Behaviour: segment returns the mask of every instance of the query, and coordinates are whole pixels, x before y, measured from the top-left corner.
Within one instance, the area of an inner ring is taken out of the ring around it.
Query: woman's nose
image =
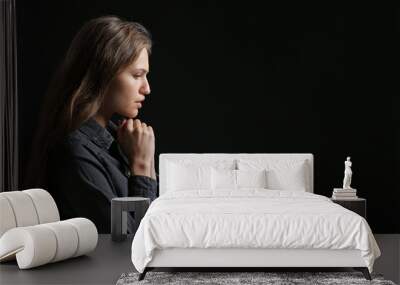
[[[142,85],[142,93],[146,95],[150,94],[151,90],[150,91],[150,86],[148,81],[146,77],[143,87]]]

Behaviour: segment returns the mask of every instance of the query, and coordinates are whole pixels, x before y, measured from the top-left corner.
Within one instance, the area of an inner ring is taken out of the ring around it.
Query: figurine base
[[[358,191],[354,188],[334,188],[334,192],[347,192],[345,191],[350,192],[354,192]]]

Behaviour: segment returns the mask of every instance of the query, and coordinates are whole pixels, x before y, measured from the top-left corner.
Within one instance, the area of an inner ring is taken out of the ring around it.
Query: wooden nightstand
[[[364,218],[366,219],[366,199],[362,198],[358,198],[353,200],[345,200],[335,199],[331,198],[332,201],[358,214]]]

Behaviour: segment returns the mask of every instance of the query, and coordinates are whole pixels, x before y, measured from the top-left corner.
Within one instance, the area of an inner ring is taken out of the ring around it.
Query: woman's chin
[[[135,111],[130,112],[126,115],[129,115],[126,117],[133,118],[137,117],[137,116],[139,112],[138,109],[133,110]]]

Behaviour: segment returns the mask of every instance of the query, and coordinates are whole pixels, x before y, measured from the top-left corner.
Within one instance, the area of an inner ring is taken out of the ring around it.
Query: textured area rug
[[[134,273],[122,274],[116,284],[121,285],[146,284],[155,284],[159,285],[168,284],[174,285],[193,284],[221,284],[225,285],[240,284],[280,284],[284,285],[295,284],[333,284],[337,285],[354,284],[376,284],[395,285],[393,281],[385,280],[381,274],[371,274],[372,280],[370,281],[365,279],[361,272],[163,272],[149,271],[143,280],[138,281],[139,273]]]

